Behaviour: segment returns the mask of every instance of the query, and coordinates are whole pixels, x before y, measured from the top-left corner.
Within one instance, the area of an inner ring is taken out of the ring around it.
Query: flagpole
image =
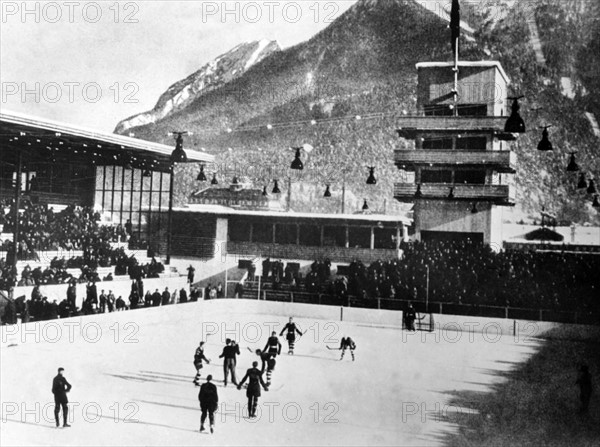
[[[458,92],[459,70],[458,66],[459,56],[459,38],[457,37],[455,41],[454,76],[454,115],[458,117]]]

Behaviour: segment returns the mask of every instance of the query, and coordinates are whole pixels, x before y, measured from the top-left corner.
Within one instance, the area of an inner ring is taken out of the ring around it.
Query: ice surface
[[[255,311],[257,303],[240,300],[218,300],[30,325],[27,333],[3,326],[0,356],[2,415],[0,438],[1,445],[404,445],[439,445],[444,434],[456,429],[457,413],[466,414],[470,409],[446,407],[453,391],[485,391],[500,380],[497,374],[524,360],[534,352],[536,343],[505,336],[493,343],[494,336],[456,332],[410,335],[396,328],[299,318],[295,320],[306,333],[296,344],[296,356],[288,356],[286,340],[282,336],[283,349],[274,372],[271,390],[262,394],[258,419],[246,420],[245,391],[223,386],[222,361],[218,358],[226,336],[238,340],[243,350],[237,366],[238,380],[256,357],[247,350],[264,347],[269,331],[267,323],[278,324],[278,332],[288,318]],[[195,372],[192,362],[195,348],[207,332],[216,332],[208,337],[205,354],[213,361],[202,370],[202,377],[212,373],[217,382],[220,399],[215,435],[199,433],[198,389],[192,383]],[[59,430],[54,428],[51,383],[60,365],[73,388],[69,395],[73,427]],[[355,363],[348,354],[339,362],[340,351],[327,350],[325,345],[335,346],[343,334],[352,336],[357,345]]]

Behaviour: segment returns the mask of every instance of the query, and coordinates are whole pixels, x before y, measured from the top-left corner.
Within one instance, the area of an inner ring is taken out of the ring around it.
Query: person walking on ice
[[[63,427],[67,428],[71,426],[67,423],[68,415],[68,402],[67,393],[70,391],[72,387],[63,375],[64,369],[64,368],[58,368],[58,375],[53,379],[52,392],[54,396],[55,406],[54,413],[55,417],[56,427],[60,428],[59,415],[61,407],[63,412]]]
[[[274,357],[275,357],[281,353],[281,349],[282,347],[280,342],[275,331],[273,331],[267,342],[267,343],[262,351],[268,353]]]
[[[200,386],[199,381],[201,376],[200,371],[203,367],[203,361],[209,365],[210,361],[204,354],[204,346],[205,342],[201,341],[198,347],[195,352],[194,359],[194,366],[196,369],[196,375],[193,382],[196,386]]]
[[[271,376],[276,364],[275,358],[270,353],[261,351],[262,350],[258,349],[254,352],[261,358],[262,364],[261,369],[261,373],[264,373],[266,367],[266,382],[267,386],[271,386]]]
[[[249,380],[246,395],[248,399],[248,410],[250,418],[256,418],[256,411],[258,403],[258,399],[261,395],[261,386],[266,391],[268,391],[268,386],[263,382],[262,373],[257,367],[259,362],[254,361],[251,368],[247,370],[246,374],[238,385],[238,390],[241,390],[242,386],[246,380]]]
[[[204,384],[200,387],[200,391],[198,397],[200,403],[201,413],[201,421],[200,432],[205,432],[205,427],[204,425],[208,414],[210,426],[210,432],[214,434],[214,414],[218,407],[218,395],[216,386],[212,382],[212,375],[208,375]]]
[[[281,337],[286,330],[287,332],[286,339],[287,339],[289,351],[288,349],[288,355],[294,355],[295,336],[297,332],[300,337],[304,334],[299,330],[294,322],[292,317],[290,317],[288,322],[281,331],[280,335]]]

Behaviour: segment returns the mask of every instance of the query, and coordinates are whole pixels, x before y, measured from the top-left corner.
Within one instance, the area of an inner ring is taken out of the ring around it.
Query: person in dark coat
[[[238,390],[240,390],[245,381],[249,379],[246,395],[248,399],[248,407],[249,417],[252,418],[256,417],[256,410],[258,403],[258,399],[261,395],[261,386],[266,391],[268,391],[268,386],[263,382],[262,373],[257,367],[259,362],[254,361],[251,368],[247,370],[246,374],[242,380],[238,385]]]
[[[201,420],[200,433],[205,430],[204,424],[208,413],[210,428],[210,432],[214,434],[214,413],[218,407],[218,394],[216,386],[212,382],[212,375],[208,375],[204,384],[200,387],[200,391],[198,397],[200,403],[201,413]]]
[[[416,319],[416,313],[412,305],[412,304],[409,303],[408,308],[405,312],[404,316],[406,329],[409,331],[416,331],[414,323]]]
[[[179,296],[179,302],[182,303],[186,303],[187,301],[187,293],[185,289],[183,287],[180,291]]]
[[[67,300],[69,303],[69,307],[75,312],[77,311],[76,300],[76,288],[75,284],[71,282],[67,290]]]
[[[152,295],[152,306],[156,307],[161,305],[162,296],[158,289],[156,289],[154,293]]]
[[[162,295],[162,306],[167,305],[170,303],[171,295],[167,287],[163,292]]]
[[[55,406],[54,414],[57,428],[60,426],[59,419],[60,408],[62,407],[63,413],[63,427],[71,427],[67,422],[68,414],[68,401],[67,394],[71,389],[72,387],[63,375],[64,369],[62,367],[58,369],[58,375],[53,379],[52,392],[54,396]]]
[[[580,412],[585,414],[588,410],[592,392],[592,381],[588,366],[583,364],[580,369],[579,376],[576,382],[580,389],[580,397],[581,403]]]
[[[236,360],[236,355],[240,355],[239,346],[235,342],[228,338],[226,341],[226,345],[223,349],[222,354],[218,357],[224,359],[223,369],[224,373],[224,386],[227,387],[227,381],[229,372],[231,372],[231,380],[234,385],[237,385],[237,381],[235,372]]]

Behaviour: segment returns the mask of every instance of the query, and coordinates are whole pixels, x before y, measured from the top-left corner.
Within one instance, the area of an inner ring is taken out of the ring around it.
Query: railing
[[[467,166],[477,166],[495,168],[496,172],[515,173],[513,166],[516,166],[516,153],[509,151],[479,151],[418,149],[416,150],[399,150],[395,151],[395,162],[401,169],[411,169],[418,165],[428,165]]]
[[[421,185],[421,198],[432,199],[449,199],[450,189],[453,188],[454,199],[462,200],[487,200],[509,205],[513,203],[514,190],[507,185],[473,185],[442,183],[426,183]],[[394,197],[399,200],[408,200],[413,201],[417,192],[418,186],[412,183],[397,183],[394,188]]]
[[[344,298],[320,293],[300,292],[277,290],[261,290],[259,294],[256,284],[251,284],[245,289],[243,298],[252,299],[259,299],[269,301],[353,307],[400,311],[407,308],[408,304],[412,303],[416,311],[420,313],[428,313],[465,316],[540,321],[574,324],[589,324],[596,325],[600,324],[600,315],[589,312],[572,312],[547,309],[519,308],[503,306],[434,302],[415,301],[398,299],[382,298],[369,298],[365,299],[352,296]]]
[[[400,136],[406,138],[414,138],[416,131],[427,132],[436,131],[447,132],[451,133],[457,131],[461,131],[465,132],[472,131],[488,131],[496,133],[504,133],[504,128],[507,117],[483,116],[462,116],[457,117],[451,116],[407,116],[397,118],[397,126]]]

